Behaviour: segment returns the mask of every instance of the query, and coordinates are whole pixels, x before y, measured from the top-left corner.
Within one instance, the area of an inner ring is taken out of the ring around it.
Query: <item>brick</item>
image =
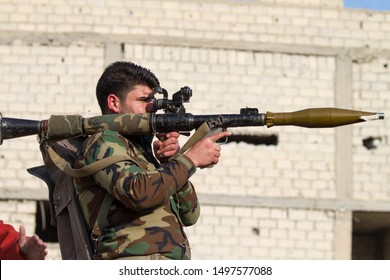
[[[216,215],[221,216],[231,216],[233,215],[233,211],[235,211],[230,207],[216,207],[215,212]]]
[[[25,201],[25,202],[17,204],[17,209],[15,210],[21,213],[34,214],[35,214],[36,210],[36,203],[33,201]]]

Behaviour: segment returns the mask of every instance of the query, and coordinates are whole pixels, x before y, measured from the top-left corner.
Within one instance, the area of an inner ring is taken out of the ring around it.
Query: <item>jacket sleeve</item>
[[[194,225],[197,221],[200,215],[200,206],[195,189],[189,180],[186,185],[180,190],[176,194],[177,202],[180,218],[182,222],[185,226],[189,226]]]
[[[0,221],[0,260],[23,260],[24,258],[19,250],[18,242],[19,234],[14,228],[14,227],[8,224],[4,224],[3,221]]]
[[[167,202],[171,196],[184,187],[191,175],[195,173],[196,168],[191,160],[184,155],[177,155],[175,159],[155,170],[143,170],[139,164],[137,158],[132,151],[127,142],[127,140],[116,132],[106,130],[99,138],[91,140],[91,144],[86,146],[85,151],[77,165],[84,166],[101,159],[115,155],[128,155],[130,159],[113,164],[99,171],[92,175],[94,182],[104,188],[126,207],[137,211],[141,211],[157,207]]]

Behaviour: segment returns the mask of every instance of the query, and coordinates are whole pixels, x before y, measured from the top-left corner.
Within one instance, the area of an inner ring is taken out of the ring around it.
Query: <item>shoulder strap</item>
[[[188,150],[196,143],[199,141],[209,133],[211,129],[207,123],[208,122],[204,122],[194,133],[183,146],[180,150],[179,153],[184,153]]]
[[[92,239],[96,242],[101,234],[101,229],[104,229],[107,225],[107,218],[109,210],[110,207],[114,198],[113,197],[110,193],[106,192],[103,201],[99,210],[98,215],[92,230]]]

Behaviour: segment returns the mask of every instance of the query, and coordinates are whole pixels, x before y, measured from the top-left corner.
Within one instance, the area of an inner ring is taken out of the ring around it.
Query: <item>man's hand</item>
[[[44,260],[47,254],[48,254],[47,249],[46,251],[47,245],[36,235],[31,236],[33,237],[26,237],[26,232],[25,228],[22,224],[20,227],[18,243],[20,251],[26,259],[31,260]]]
[[[223,131],[218,133],[217,133],[207,137],[198,142],[193,146],[191,148],[186,154],[190,159],[194,162],[195,166],[203,168],[211,165],[218,164],[221,150],[221,146],[215,142],[222,138],[229,137],[231,134],[231,132]]]
[[[180,147],[178,140],[178,139],[180,135],[178,132],[170,132],[166,134],[159,134],[155,136],[159,139],[155,141],[154,140],[153,145],[154,153],[157,159],[161,162],[165,162],[179,151]]]

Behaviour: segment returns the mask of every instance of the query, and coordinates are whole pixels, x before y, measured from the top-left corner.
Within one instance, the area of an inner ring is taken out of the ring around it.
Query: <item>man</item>
[[[17,232],[12,225],[5,224],[0,219],[0,260],[44,260],[48,252],[46,251],[47,245],[36,235],[27,238],[25,228],[22,224],[20,227],[20,233]]]
[[[190,247],[183,227],[194,225],[198,219],[200,208],[195,190],[188,178],[195,173],[197,167],[206,167],[218,163],[221,149],[219,145],[215,143],[218,139],[229,136],[229,132],[217,133],[198,142],[186,154],[177,154],[179,147],[178,139],[179,133],[174,131],[159,136],[159,140],[153,142],[153,136],[135,136],[125,137],[113,131],[107,130],[92,136],[84,143],[76,167],[80,168],[104,158],[116,155],[129,155],[129,160],[115,163],[88,177],[76,179],[76,189],[87,224],[92,231],[98,235],[95,258],[100,259],[191,259]],[[136,113],[153,113],[154,88],[160,86],[158,79],[149,70],[130,62],[115,62],[107,67],[97,83],[96,92],[98,102],[103,114]],[[104,227],[95,227],[102,208],[107,208],[107,216]],[[104,203],[107,191],[113,198],[112,203],[108,206]]]

